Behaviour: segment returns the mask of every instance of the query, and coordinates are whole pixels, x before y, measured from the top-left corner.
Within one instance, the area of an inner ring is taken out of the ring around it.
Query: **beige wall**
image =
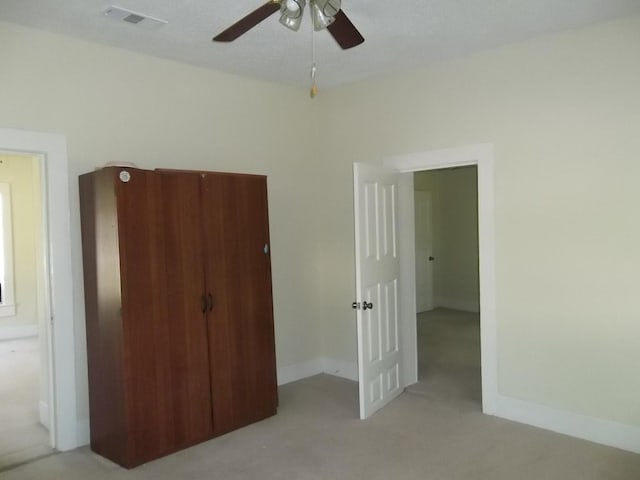
[[[479,311],[478,255],[477,180],[477,167],[461,167],[414,173],[414,189],[428,191],[432,194],[432,210],[433,254],[434,258],[433,270],[434,307],[443,307],[469,311]]]
[[[37,257],[40,247],[40,231],[41,219],[39,199],[40,190],[38,166],[36,159],[30,156],[4,154],[0,153],[0,182],[9,183],[11,191],[13,246],[13,267],[14,295],[16,307],[16,316],[0,317],[0,330],[4,327],[23,327],[29,325],[37,326],[39,307],[39,282],[38,278],[39,268]]]
[[[79,419],[87,419],[87,381],[77,176],[109,161],[134,162],[142,168],[184,168],[268,174],[277,359],[279,367],[294,364],[319,356],[322,323],[318,321],[319,258],[316,225],[309,213],[314,199],[307,192],[308,183],[317,176],[314,154],[310,147],[310,102],[306,91],[223,74],[0,22],[0,126],[65,134],[69,156],[74,292],[79,392]]]
[[[347,306],[354,294],[351,166],[356,161],[380,163],[385,156],[487,142],[495,146],[496,275],[499,393],[559,409],[640,426],[640,384],[637,380],[637,367],[640,363],[638,308],[638,272],[640,268],[640,222],[636,221],[640,190],[637,185],[640,174],[640,17],[635,17],[504,47],[429,69],[339,88],[321,97],[325,124],[332,126],[323,161],[327,169],[317,183],[332,185],[330,205],[321,210],[323,241],[322,273],[325,287],[326,354],[352,362],[356,359],[354,319]]]

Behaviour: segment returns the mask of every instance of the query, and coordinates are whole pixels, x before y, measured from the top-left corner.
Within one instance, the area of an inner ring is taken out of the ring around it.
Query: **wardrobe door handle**
[[[205,294],[202,294],[201,297],[201,310],[203,314],[206,313],[207,309],[207,298]]]
[[[213,308],[213,297],[211,293],[208,293],[208,311],[211,312]]]

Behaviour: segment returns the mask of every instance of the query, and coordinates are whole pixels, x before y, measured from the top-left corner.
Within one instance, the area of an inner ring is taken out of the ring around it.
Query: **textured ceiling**
[[[307,85],[312,51],[312,34],[309,22],[305,22],[299,32],[293,32],[280,25],[277,13],[231,44],[211,43],[212,37],[267,0],[117,0],[113,2],[92,0],[0,0],[0,20],[11,22],[77,37],[92,41],[204,67],[291,85]],[[342,51],[327,32],[314,33],[319,85],[326,87],[422,67],[447,59],[544,34],[582,26],[604,20],[640,13],[640,0],[347,0],[343,0],[343,10],[367,40],[364,44],[347,51]],[[102,12],[112,4],[166,20],[168,24],[159,29],[149,30],[105,17]]]

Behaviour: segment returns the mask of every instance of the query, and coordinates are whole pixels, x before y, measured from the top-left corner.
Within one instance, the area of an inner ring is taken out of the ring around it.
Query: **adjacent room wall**
[[[354,298],[352,194],[352,162],[381,163],[383,158],[407,153],[488,142],[495,146],[495,229],[499,388],[500,394],[556,409],[640,427],[640,384],[637,380],[637,367],[640,363],[638,308],[638,273],[640,266],[640,223],[637,219],[640,191],[637,184],[640,177],[640,17],[636,16],[503,47],[428,69],[342,87],[321,97],[325,124],[331,127],[323,161],[327,169],[317,183],[332,184],[332,200],[317,212],[322,220],[325,352],[350,363],[356,361],[355,319],[347,304]]]
[[[434,307],[441,307],[467,311],[479,312],[478,260],[477,171],[475,166],[418,172],[414,176],[414,190],[430,191],[432,197],[433,262]]]
[[[88,413],[86,355],[77,176],[109,162],[134,162],[142,168],[176,168],[242,172],[268,175],[276,346],[278,367],[300,364],[321,356],[320,343],[322,324],[319,320],[319,251],[315,221],[310,213],[314,208],[308,186],[318,175],[311,138],[309,97],[306,90],[288,87],[237,77],[5,23],[0,23],[0,124],[4,127],[65,134],[69,156],[74,298],[79,420],[87,425]],[[86,427],[79,435],[86,438]]]
[[[39,265],[37,254],[41,249],[39,244],[41,219],[40,206],[38,202],[40,188],[37,164],[34,158],[30,156],[0,153],[0,182],[9,183],[11,192],[13,247],[13,279],[16,315],[0,317],[0,334],[4,337],[11,337],[14,331],[20,336],[26,333],[37,334],[37,326],[39,318]]]

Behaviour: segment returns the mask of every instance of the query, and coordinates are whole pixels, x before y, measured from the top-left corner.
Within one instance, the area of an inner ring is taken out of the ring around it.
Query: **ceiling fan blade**
[[[342,49],[347,49],[352,48],[364,42],[364,38],[342,10],[339,10],[335,17],[335,21],[327,27],[330,33]]]
[[[270,0],[270,1],[253,11],[231,26],[213,38],[212,40],[218,42],[230,42],[236,39],[240,36],[245,33],[276,12],[280,10],[280,0]]]

